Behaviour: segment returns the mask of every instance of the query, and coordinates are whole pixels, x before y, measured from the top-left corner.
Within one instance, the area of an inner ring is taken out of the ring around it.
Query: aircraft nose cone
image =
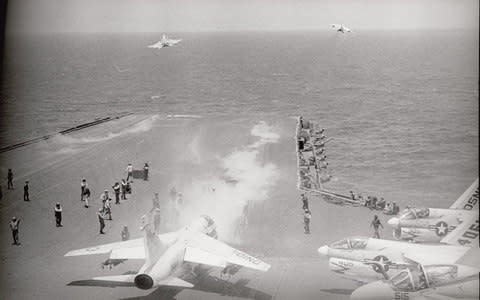
[[[318,251],[320,255],[324,256],[328,256],[328,246],[323,246],[319,248]]]
[[[388,224],[393,227],[396,228],[398,228],[399,224],[399,219],[397,218],[392,218],[388,220]]]

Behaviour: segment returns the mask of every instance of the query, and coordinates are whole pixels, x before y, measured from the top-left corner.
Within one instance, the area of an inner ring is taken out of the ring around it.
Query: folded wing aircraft
[[[360,287],[355,290],[351,295],[351,299],[364,300],[387,300],[394,299],[417,300],[436,299],[440,300],[445,299],[478,299],[479,295],[479,268],[456,264],[445,264],[423,265],[407,258],[405,259],[409,262],[403,270],[390,279],[384,272],[384,280],[376,281]],[[383,268],[379,264],[377,268]]]
[[[479,193],[478,186],[478,177],[471,186],[455,201],[451,207],[447,209],[433,208],[408,208],[398,217],[391,218],[387,223],[394,228],[393,234],[396,239],[407,240],[418,242],[441,242],[451,244],[456,240],[458,245],[464,245],[474,243],[478,238],[478,230],[476,234],[470,232],[475,230],[475,223],[478,229],[478,198]],[[454,237],[458,235],[457,239]]]

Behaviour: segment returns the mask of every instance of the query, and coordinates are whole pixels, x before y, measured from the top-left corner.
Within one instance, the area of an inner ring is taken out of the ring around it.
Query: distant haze
[[[478,29],[479,15],[479,0],[324,0],[173,0],[46,0],[12,0],[8,2],[7,23],[7,32],[13,33],[20,32],[26,33],[45,32],[161,32],[206,31],[279,30],[312,30],[327,29],[329,23],[342,23],[354,30],[381,29]]]

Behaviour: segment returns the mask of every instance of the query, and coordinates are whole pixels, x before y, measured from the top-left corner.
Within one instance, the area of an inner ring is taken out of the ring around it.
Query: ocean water
[[[172,38],[183,38],[182,42],[175,47],[153,50],[146,47],[160,39],[161,34],[148,33],[116,34],[49,34],[26,36],[7,36],[1,98],[0,145],[6,145],[54,132],[98,118],[128,112],[143,114],[185,114],[202,116],[207,122],[236,123],[266,121],[283,129],[282,138],[293,136],[293,126],[289,122],[291,116],[302,115],[316,120],[327,128],[328,135],[335,138],[329,147],[329,159],[338,174],[342,174],[341,187],[360,185],[365,189],[379,190],[378,183],[383,182],[385,191],[400,179],[404,180],[395,192],[423,188],[429,183],[441,191],[465,188],[478,172],[478,64],[479,51],[478,31],[373,31],[339,34],[333,31],[299,32],[171,33]],[[457,183],[449,186],[442,183],[453,180]],[[425,197],[434,199],[434,193]]]
[[[47,141],[0,155],[0,172],[5,180],[7,168],[13,167],[17,180],[29,179],[38,198],[31,206],[19,204],[17,195],[7,192],[1,206],[3,215],[25,216],[21,238],[34,247],[25,247],[20,259],[6,264],[20,275],[31,274],[32,266],[51,280],[47,283],[5,274],[4,289],[28,298],[69,297],[83,297],[90,291],[66,286],[67,280],[91,277],[99,258],[65,267],[58,258],[69,250],[94,244],[91,233],[97,230],[95,222],[84,225],[91,227],[64,226],[62,239],[51,233],[44,238],[39,232],[51,232],[51,202],[62,201],[68,222],[79,224],[90,213],[78,206],[78,184],[80,176],[86,176],[95,196],[123,173],[127,161],[138,167],[149,161],[151,176],[149,183],[135,181],[135,203],[128,212],[117,209],[111,233],[127,222],[135,235],[139,217],[151,207],[150,195],[156,191],[165,199],[171,186],[175,186],[184,193],[187,204],[182,216],[189,221],[194,214],[207,213],[213,216],[223,237],[253,255],[273,259],[273,270],[260,280],[252,279],[252,284],[260,290],[286,299],[311,298],[345,299],[355,286],[327,272],[327,260],[319,258],[316,248],[347,236],[371,234],[369,223],[376,211],[332,205],[310,195],[312,235],[304,235],[298,190],[296,189],[295,116],[302,115],[326,127],[329,172],[334,178],[325,187],[346,194],[351,190],[397,202],[400,206],[448,207],[478,176],[478,64],[478,31],[367,31],[346,35],[324,32],[177,33],[170,36],[184,39],[178,46],[159,50],[146,47],[160,39],[161,34],[91,34],[7,36],[4,69],[0,98],[0,145],[4,146],[74,126],[97,118],[132,112],[136,115],[66,136],[57,136]],[[235,219],[243,214],[245,204],[250,202],[247,233],[233,237]],[[94,289],[104,298],[125,298],[125,289]],[[5,222],[0,231],[7,241],[11,235]],[[166,118],[167,115],[193,115],[197,118]],[[380,234],[391,239],[391,229],[386,226]],[[224,183],[229,177],[238,181],[234,185]],[[49,249],[39,256],[35,249]],[[305,266],[314,261],[319,268]],[[385,226],[387,216],[379,214]],[[139,290],[131,289],[132,297]]]

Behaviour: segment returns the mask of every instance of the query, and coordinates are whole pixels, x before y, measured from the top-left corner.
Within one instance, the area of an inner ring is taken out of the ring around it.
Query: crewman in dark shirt
[[[13,189],[13,173],[11,169],[8,169],[7,180],[8,180],[8,184],[7,189]]]
[[[62,220],[62,212],[63,210],[59,202],[57,202],[54,208],[56,222],[56,226],[58,227],[62,227],[63,225],[61,224]]]
[[[24,190],[24,201],[30,201],[29,196],[29,181],[25,181]]]
[[[115,195],[115,200],[116,200],[115,204],[120,204],[120,188],[121,188],[119,183],[117,181],[112,188],[113,188]]]

